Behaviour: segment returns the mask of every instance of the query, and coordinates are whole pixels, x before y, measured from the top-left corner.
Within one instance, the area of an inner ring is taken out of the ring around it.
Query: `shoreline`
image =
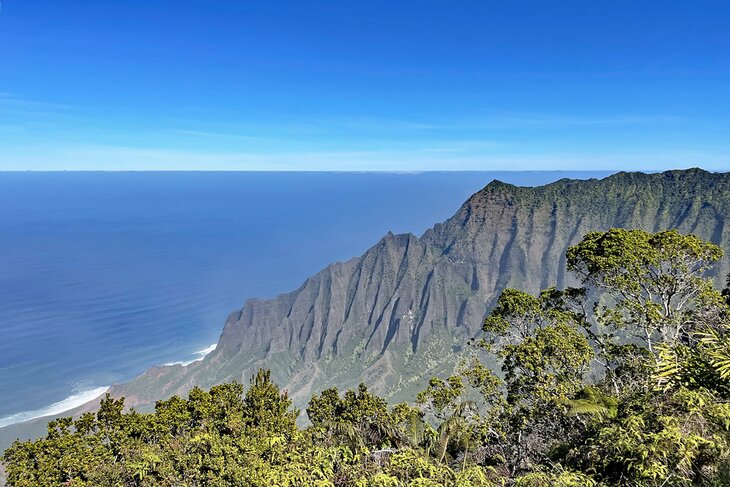
[[[65,398],[61,400],[40,408],[13,413],[0,418],[0,429],[17,424],[47,417],[57,416],[77,408],[100,397],[111,389],[111,385],[107,385],[74,392]],[[204,349],[193,352],[192,355],[198,357],[191,360],[166,363],[161,366],[167,367],[180,365],[185,366],[202,360],[216,349],[218,343],[214,343]]]

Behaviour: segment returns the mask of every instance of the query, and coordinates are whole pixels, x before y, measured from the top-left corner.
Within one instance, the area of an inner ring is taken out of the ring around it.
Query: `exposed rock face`
[[[350,388],[362,381],[393,400],[407,398],[431,376],[451,371],[465,342],[479,332],[485,313],[504,287],[518,287],[533,292],[554,284],[562,287],[572,283],[565,271],[565,250],[589,231],[615,227],[640,228],[652,231],[673,228],[708,239],[730,250],[725,222],[730,214],[730,174],[713,174],[698,169],[657,174],[620,173],[602,180],[575,181],[566,179],[538,188],[515,187],[495,180],[470,198],[453,217],[427,231],[422,237],[389,234],[359,258],[331,265],[305,281],[298,290],[267,300],[252,299],[228,318],[216,350],[202,361],[188,366],[154,368],[130,383],[113,388],[114,395],[125,395],[132,404],[144,405],[173,394],[184,394],[194,384],[206,387],[226,380],[246,380],[257,367],[270,368],[276,381],[286,387],[298,404],[304,404],[312,392],[334,385]],[[725,259],[717,272],[724,276],[729,267]]]

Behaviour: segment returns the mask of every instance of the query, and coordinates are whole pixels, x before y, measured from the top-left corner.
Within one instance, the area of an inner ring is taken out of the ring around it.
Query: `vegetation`
[[[10,486],[165,486],[503,486],[730,486],[730,292],[715,291],[707,274],[723,254],[717,246],[671,231],[652,234],[635,229],[591,233],[567,252],[568,269],[581,280],[584,288],[546,289],[536,297],[515,289],[504,290],[484,324],[484,336],[473,343],[475,352],[450,378],[433,378],[414,403],[391,406],[362,385],[355,391],[326,390],[311,399],[306,412],[311,424],[301,429],[288,396],[273,384],[267,371],[259,371],[248,389],[237,383],[219,385],[206,392],[194,387],[187,400],[176,397],[158,402],[154,413],[125,412],[123,401],[105,397],[97,413],[52,421],[46,439],[16,443],[4,453],[4,461]],[[492,371],[479,360],[487,352],[501,364],[500,374]]]

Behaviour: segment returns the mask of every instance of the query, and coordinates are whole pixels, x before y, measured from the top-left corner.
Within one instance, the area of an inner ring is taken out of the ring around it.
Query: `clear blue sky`
[[[730,1],[534,1],[263,1],[3,0],[0,15],[0,170],[79,169],[406,170],[575,169],[654,169],[697,166],[730,170]]]

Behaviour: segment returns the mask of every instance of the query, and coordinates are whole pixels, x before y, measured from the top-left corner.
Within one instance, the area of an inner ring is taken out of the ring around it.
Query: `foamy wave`
[[[180,361],[165,363],[164,366],[172,366],[177,365],[186,366],[192,363],[200,361],[206,356],[215,350],[217,345],[216,342],[208,347],[202,350],[193,353],[198,357],[192,360],[186,361]]]
[[[18,413],[0,418],[0,428],[14,424],[43,417],[57,415],[75,408],[84,404],[100,396],[110,389],[106,386],[76,393],[60,401],[36,410]]]
[[[200,356],[201,359],[215,350],[217,346],[217,343],[213,343],[213,344],[206,348],[202,350],[195,352],[195,354]]]

